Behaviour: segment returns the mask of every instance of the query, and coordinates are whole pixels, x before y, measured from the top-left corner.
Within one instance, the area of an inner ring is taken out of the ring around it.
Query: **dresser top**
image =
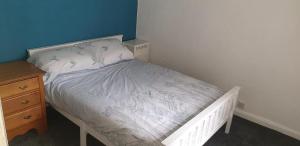
[[[15,82],[16,81],[33,77],[43,74],[44,74],[44,72],[33,65],[25,61],[14,61],[16,62],[12,62],[0,64],[0,85],[7,84],[11,82]]]
[[[149,44],[149,42],[143,40],[137,39],[133,39],[135,40],[131,40],[123,42],[125,45],[129,45],[134,46],[138,45]]]

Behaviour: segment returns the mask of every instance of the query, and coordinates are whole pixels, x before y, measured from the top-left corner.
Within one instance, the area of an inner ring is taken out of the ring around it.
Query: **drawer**
[[[13,98],[6,100],[2,100],[2,103],[4,115],[7,115],[17,111],[19,111],[23,109],[27,108],[34,105],[40,104],[40,93],[38,92],[36,93],[28,94]]]
[[[37,106],[37,107],[32,108],[22,112],[9,116],[5,117],[5,122],[6,128],[7,130],[11,130],[34,121],[40,119],[42,115],[41,114],[41,106]]]
[[[6,97],[18,94],[24,92],[36,89],[40,88],[39,87],[38,78],[31,78],[33,79],[29,79],[13,83],[12,83],[5,85],[0,86],[0,96],[5,97]]]

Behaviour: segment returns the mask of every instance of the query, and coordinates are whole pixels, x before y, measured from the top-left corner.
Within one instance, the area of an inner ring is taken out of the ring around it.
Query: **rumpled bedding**
[[[87,70],[63,74],[58,76],[50,83],[46,85],[47,102],[60,109],[84,121],[92,128],[104,136],[113,144],[117,146],[161,146],[161,141],[224,94],[219,88],[212,85],[177,72],[160,66],[142,62],[135,60],[130,60],[97,69]]]

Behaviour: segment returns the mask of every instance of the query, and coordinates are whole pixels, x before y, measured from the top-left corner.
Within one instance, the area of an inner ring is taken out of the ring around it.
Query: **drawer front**
[[[13,83],[6,85],[4,85],[0,86],[0,96],[5,97],[6,97],[14,95],[28,91],[36,89],[40,88],[39,87],[38,78],[31,78],[33,79],[29,79]]]
[[[42,114],[41,113],[41,106],[37,106],[37,107],[32,108],[22,112],[9,116],[5,117],[5,122],[6,128],[7,130],[11,130],[19,127],[34,121],[40,119]]]
[[[40,93],[38,92],[36,93],[35,93],[24,95],[14,98],[9,99],[7,100],[3,100],[2,102],[4,115],[7,115],[17,111],[19,111],[23,109],[27,108],[34,105],[40,104]]]
[[[134,54],[135,58],[142,61],[147,62],[148,62],[149,58],[149,48],[136,48]]]

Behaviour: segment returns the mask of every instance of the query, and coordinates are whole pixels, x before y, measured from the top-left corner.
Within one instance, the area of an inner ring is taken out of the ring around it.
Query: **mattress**
[[[52,82],[46,86],[47,102],[81,120],[105,137],[113,144],[119,146],[154,146],[161,145],[161,141],[224,94],[223,92],[215,86],[180,73],[160,66],[141,62],[136,60],[131,60],[92,70],[87,70],[59,75]]]

